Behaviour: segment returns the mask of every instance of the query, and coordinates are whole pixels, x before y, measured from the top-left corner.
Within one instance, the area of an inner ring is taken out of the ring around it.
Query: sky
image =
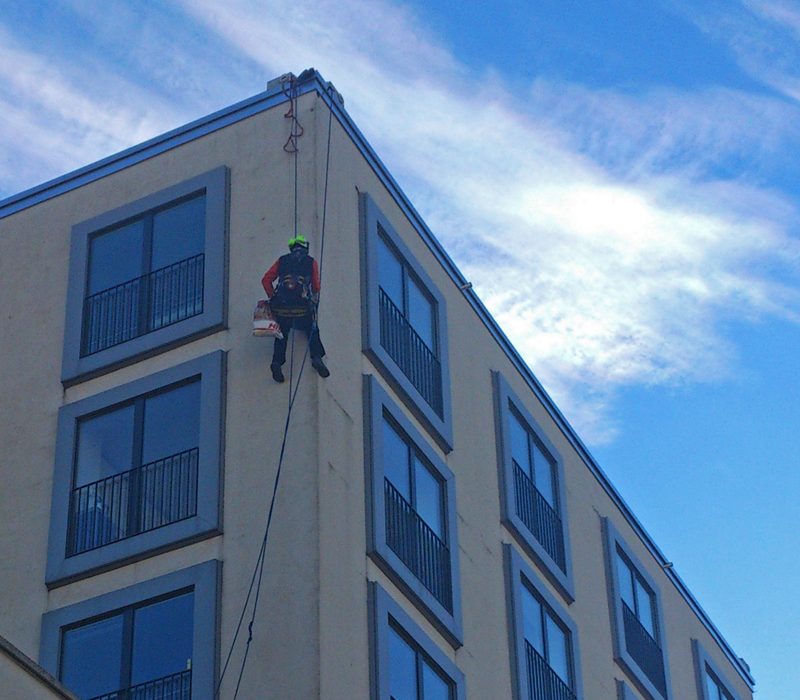
[[[0,198],[6,197],[260,92],[271,78],[313,66],[344,95],[347,110],[621,493],[732,646],[753,668],[759,700],[790,700],[800,687],[800,537],[796,528],[800,408],[800,2],[773,0],[501,0],[495,2],[358,0],[160,0],[5,0],[0,6]]]

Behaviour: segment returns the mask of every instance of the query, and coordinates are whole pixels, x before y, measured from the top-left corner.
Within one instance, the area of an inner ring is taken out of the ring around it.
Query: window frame
[[[213,700],[218,670],[219,637],[218,620],[219,581],[221,574],[221,562],[213,559],[205,562],[115,591],[44,613],[42,617],[39,659],[39,664],[55,677],[59,678],[62,648],[62,630],[83,621],[124,610],[138,604],[186,589],[192,589],[194,594],[194,609],[192,655],[192,700]]]
[[[367,509],[367,554],[408,597],[456,649],[463,644],[458,546],[455,477],[373,375],[363,375],[365,431],[365,458]],[[386,510],[384,493],[383,430],[384,413],[388,415],[407,437],[414,449],[422,455],[443,486],[444,521],[446,526],[450,563],[452,602],[452,613],[431,593],[387,543],[385,520]]]
[[[573,691],[577,700],[583,700],[582,670],[578,629],[563,603],[550,592],[533,570],[511,544],[504,543],[503,547],[507,582],[506,590],[508,619],[509,647],[511,654],[512,680],[513,696],[515,700],[526,700],[531,697],[526,670],[526,664],[522,589],[523,585],[548,608],[562,628],[568,632],[571,651],[571,668],[574,681]]]
[[[540,566],[543,572],[569,605],[575,600],[572,562],[569,531],[569,523],[563,459],[544,431],[511,388],[508,382],[499,371],[492,373],[495,402],[495,424],[501,494],[501,519],[520,545]],[[564,549],[565,570],[561,569],[558,564],[517,513],[514,473],[511,451],[510,424],[510,403],[533,437],[540,442],[555,463],[556,494],[558,499],[558,513],[561,520]]]
[[[226,327],[227,250],[228,228],[229,172],[227,167],[221,166],[214,169],[72,226],[61,379],[64,386],[69,386]],[[90,245],[95,234],[130,220],[148,216],[173,202],[178,203],[204,191],[206,196],[203,304],[203,312],[81,358],[84,299],[88,282]]]
[[[206,355],[64,406],[59,410],[57,431],[47,564],[45,583],[50,588],[169,549],[221,533],[221,488],[222,482],[226,352],[216,351]],[[197,376],[201,379],[200,396],[197,515],[67,557],[69,502],[73,479],[79,420],[85,416]]]
[[[411,252],[387,218],[368,194],[362,192],[359,199],[362,234],[362,347],[364,352],[373,362],[381,374],[391,385],[403,402],[414,413],[443,451],[450,452],[453,444],[448,353],[448,330],[445,298]],[[407,273],[411,274],[420,288],[433,303],[433,322],[441,372],[442,416],[438,415],[404,373],[380,342],[380,327],[378,237],[382,234],[390,244]]]
[[[602,522],[604,533],[604,549],[608,587],[609,607],[611,616],[614,659],[629,676],[639,690],[655,700],[668,700],[672,697],[670,676],[669,659],[661,593],[658,585],[609,519],[603,517]],[[666,695],[661,693],[628,651],[626,644],[621,592],[616,560],[618,548],[623,553],[628,562],[647,585],[654,596],[654,625],[659,637],[656,641],[661,648],[664,671]]]
[[[698,686],[698,693],[700,700],[719,700],[716,698],[709,698],[705,679],[706,669],[707,667],[723,686],[723,690],[728,693],[733,700],[741,700],[741,696],[733,689],[734,687],[727,676],[712,659],[700,641],[696,639],[692,639],[692,643],[693,657],[695,665],[696,678]]]
[[[371,697],[375,700],[390,700],[389,689],[390,664],[388,651],[389,645],[389,617],[393,620],[396,627],[402,630],[420,652],[451,680],[454,687],[453,700],[466,700],[466,683],[464,674],[455,664],[389,594],[380,584],[374,581],[368,581],[368,599],[370,611],[370,675]]]

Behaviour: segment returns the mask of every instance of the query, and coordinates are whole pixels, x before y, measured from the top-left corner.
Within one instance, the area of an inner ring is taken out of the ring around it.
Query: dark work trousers
[[[272,365],[282,366],[285,362],[286,356],[286,349],[289,337],[289,333],[292,328],[302,331],[307,335],[309,344],[309,352],[312,360],[322,358],[325,354],[325,350],[320,339],[318,327],[312,330],[313,321],[311,313],[302,316],[291,317],[276,315],[275,318],[279,324],[284,339],[275,338]]]

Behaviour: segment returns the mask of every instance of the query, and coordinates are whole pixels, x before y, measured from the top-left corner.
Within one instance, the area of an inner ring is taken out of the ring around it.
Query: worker
[[[331,374],[321,358],[326,354],[319,335],[316,319],[320,288],[320,276],[317,261],[308,254],[309,244],[304,236],[299,235],[288,240],[289,253],[278,258],[262,277],[262,284],[270,302],[270,307],[275,319],[279,323],[283,338],[275,338],[271,369],[273,379],[279,383],[285,382],[282,367],[285,362],[288,333],[293,328],[304,331],[308,338],[311,363],[321,377],[327,377]]]

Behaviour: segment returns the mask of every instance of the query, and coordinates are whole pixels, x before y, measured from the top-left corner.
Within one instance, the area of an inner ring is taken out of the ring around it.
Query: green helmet
[[[302,234],[297,236],[289,239],[288,244],[289,249],[291,250],[298,246],[303,248],[307,251],[309,248],[309,243],[306,238]]]

